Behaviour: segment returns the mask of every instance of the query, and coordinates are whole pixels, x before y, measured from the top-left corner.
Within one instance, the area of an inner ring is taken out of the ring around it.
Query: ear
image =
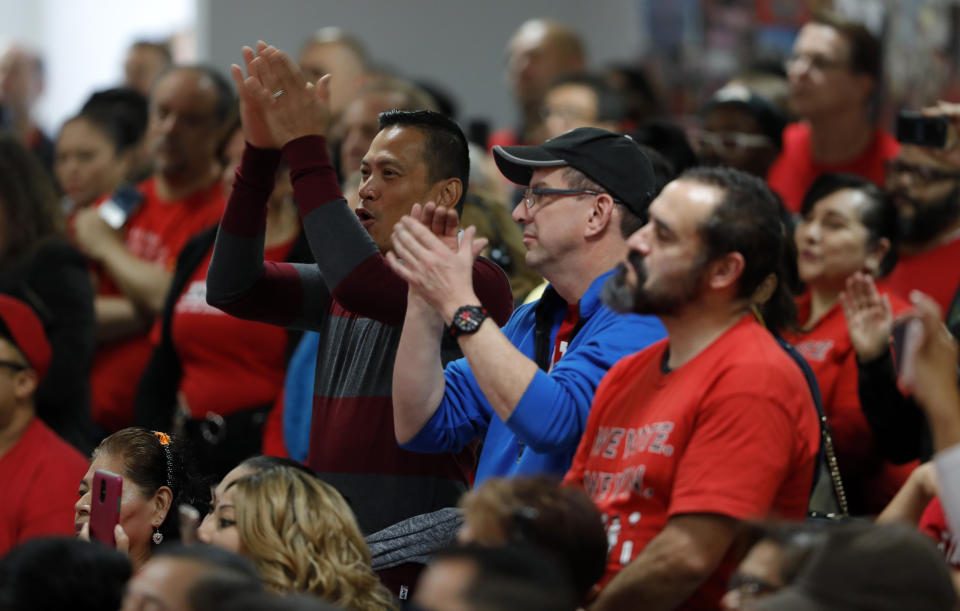
[[[708,285],[713,290],[721,291],[736,287],[738,281],[742,275],[745,265],[745,261],[743,255],[738,252],[730,252],[709,264],[707,278]]]
[[[885,238],[879,238],[869,249],[864,264],[866,271],[870,274],[875,277],[880,273],[880,265],[887,254],[890,250],[891,246],[889,239]]]
[[[588,239],[592,237],[602,235],[608,226],[614,221],[616,205],[612,198],[609,194],[604,193],[595,198],[593,206],[590,208],[586,226],[584,232],[584,237]]]
[[[172,508],[173,492],[168,486],[161,486],[154,495],[152,500],[154,507],[154,511],[151,520],[152,526],[159,527],[169,515]]]
[[[33,369],[26,369],[16,373],[14,377],[13,390],[14,397],[19,400],[29,400],[34,394],[39,384],[38,373]]]
[[[434,200],[438,206],[449,208],[453,208],[459,201],[463,192],[463,185],[459,178],[449,178],[438,183],[439,190]]]

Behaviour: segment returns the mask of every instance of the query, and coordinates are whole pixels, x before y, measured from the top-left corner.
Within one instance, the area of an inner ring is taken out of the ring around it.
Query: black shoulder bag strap
[[[792,344],[775,335],[779,344],[798,365],[803,373],[814,402],[820,427],[821,441],[817,458],[817,463],[808,510],[808,517],[814,519],[844,519],[850,516],[843,483],[841,479],[832,436],[822,403],[822,399],[816,377],[806,361]]]

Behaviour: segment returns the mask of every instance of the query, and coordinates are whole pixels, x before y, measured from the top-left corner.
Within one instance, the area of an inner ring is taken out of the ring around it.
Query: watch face
[[[488,315],[479,307],[473,306],[467,306],[460,308],[455,314],[451,325],[461,334],[475,333]]]

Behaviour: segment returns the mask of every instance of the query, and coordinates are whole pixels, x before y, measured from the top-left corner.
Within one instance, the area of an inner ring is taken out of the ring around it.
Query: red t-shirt
[[[662,366],[670,340],[664,340],[617,363],[602,380],[596,392],[586,428],[564,483],[584,487],[603,515],[611,548],[602,586],[643,550],[647,543],[662,531],[671,516],[694,513],[720,514],[740,520],[769,517],[801,520],[806,514],[820,437],[817,413],[802,372],[771,335],[750,316],[746,316],[694,358],[676,370],[664,374]],[[717,608],[735,564],[729,555],[715,572],[685,604],[684,609]]]
[[[212,253],[212,249],[195,271],[175,304],[171,324],[171,337],[181,364],[182,376],[179,389],[194,418],[204,418],[209,411],[224,416],[243,409],[274,403],[283,383],[288,335],[283,327],[235,318],[206,303],[206,275]],[[293,244],[292,240],[264,251],[265,261],[281,261],[285,259]]]
[[[781,196],[787,209],[795,214],[799,213],[804,194],[818,175],[825,173],[842,173],[853,174],[864,177],[880,186],[884,186],[885,171],[884,162],[897,156],[901,146],[888,132],[878,129],[875,133],[873,140],[859,156],[846,162],[825,164],[816,162],[813,158],[811,147],[811,129],[809,123],[801,122],[788,125],[783,132],[783,149],[768,171],[767,182],[774,191]]]
[[[914,255],[901,255],[895,268],[885,279],[890,289],[905,297],[913,290],[918,290],[932,297],[940,306],[945,316],[954,295],[960,286],[960,234],[951,240],[929,251]]]
[[[178,254],[190,237],[219,222],[225,203],[219,181],[209,187],[180,200],[162,200],[157,193],[154,177],[137,186],[145,198],[124,226],[126,247],[131,254],[169,270],[174,268]],[[91,372],[92,416],[97,423],[111,432],[132,424],[135,390],[154,348],[147,333],[111,343],[98,349]],[[116,295],[120,293],[106,274],[101,274],[97,295]]]
[[[858,370],[855,351],[850,339],[841,305],[839,301],[820,319],[814,328],[806,332],[784,332],[782,337],[794,345],[810,366],[816,377],[833,438],[841,476],[847,488],[852,514],[878,514],[893,497],[917,464],[895,465],[877,456],[872,432],[861,408],[858,387]],[[899,316],[910,308],[909,304],[884,286],[879,286],[878,290],[889,298],[894,316]],[[798,319],[802,326],[810,317],[810,293],[806,292],[797,299]]]
[[[945,516],[939,497],[935,497],[928,505],[922,515],[918,527],[919,531],[933,539],[951,567],[956,570],[960,570],[960,541],[950,529]]]
[[[29,539],[42,536],[74,534],[74,505],[78,499],[78,487],[89,466],[87,459],[52,431],[38,418],[34,418],[15,445],[5,454],[0,457],[0,481],[3,487],[3,498],[0,502],[0,556]]]

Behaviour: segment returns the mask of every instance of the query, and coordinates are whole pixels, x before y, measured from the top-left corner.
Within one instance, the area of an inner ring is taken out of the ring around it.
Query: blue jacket
[[[411,450],[425,452],[458,451],[476,438],[484,438],[476,479],[477,484],[488,477],[539,474],[563,475],[568,469],[583,432],[596,387],[609,368],[621,358],[666,337],[666,331],[658,319],[651,316],[617,314],[601,303],[602,286],[612,271],[597,277],[580,300],[580,318],[586,320],[562,357],[548,373],[539,369],[506,423],[495,413],[480,389],[465,357],[450,363],[445,370],[446,392],[438,409],[420,432],[402,447]],[[513,345],[527,357],[534,359],[535,312],[538,301],[518,308],[502,330]],[[550,341],[551,350],[567,309],[565,304],[554,312]]]

